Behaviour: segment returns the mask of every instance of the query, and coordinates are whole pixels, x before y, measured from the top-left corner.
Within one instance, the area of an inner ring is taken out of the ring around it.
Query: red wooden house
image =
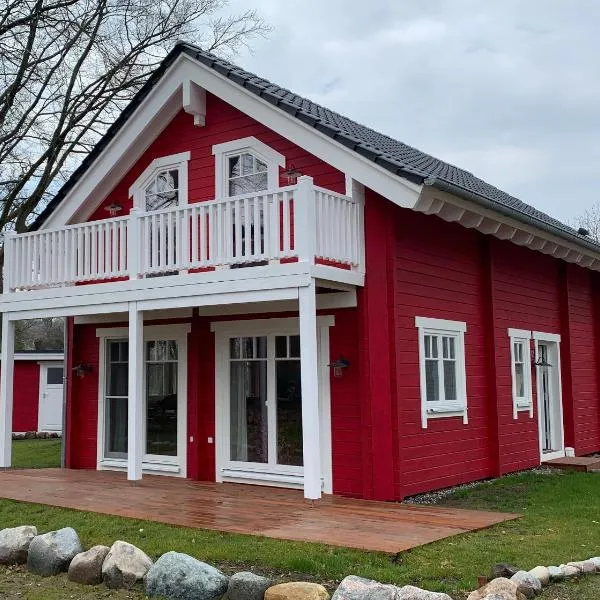
[[[531,467],[571,451],[579,455],[600,451],[599,304],[593,300],[600,278],[599,244],[468,173],[367,128],[194,47],[180,43],[37,220],[30,233],[8,237],[5,250],[2,357],[11,363],[15,319],[60,315],[68,318],[66,437],[67,468],[124,470],[133,481],[148,473],[211,480],[303,488],[308,499],[329,493],[387,500]],[[0,388],[0,466],[10,465],[10,427],[13,398],[12,369],[2,369]]]

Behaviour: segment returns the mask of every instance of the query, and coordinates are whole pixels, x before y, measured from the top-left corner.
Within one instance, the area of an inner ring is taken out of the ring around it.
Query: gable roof
[[[194,45],[184,42],[178,42],[145,84],[34,222],[30,229],[38,229],[124,125],[137,107],[151,91],[171,64],[182,54],[186,54],[242,87],[394,174],[413,182],[433,187],[480,204],[486,207],[574,242],[600,253],[600,245],[572,228],[475,176],[470,172],[443,161],[350,119],[243,69]]]

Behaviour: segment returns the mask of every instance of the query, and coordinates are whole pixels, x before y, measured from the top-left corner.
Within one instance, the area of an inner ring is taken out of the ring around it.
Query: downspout
[[[536,228],[567,240],[577,245],[582,246],[592,251],[597,254],[600,254],[600,245],[582,236],[570,233],[542,220],[532,216],[518,209],[512,208],[467,190],[462,187],[448,182],[435,177],[427,177],[422,184],[473,202],[490,210],[512,218]]]

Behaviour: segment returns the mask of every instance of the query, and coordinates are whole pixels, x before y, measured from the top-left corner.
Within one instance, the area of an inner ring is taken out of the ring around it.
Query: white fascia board
[[[176,60],[131,115],[126,123],[110,142],[42,225],[41,229],[53,228],[72,223],[86,220],[127,173],[155,139],[159,136],[167,125],[182,108],[182,77]]]
[[[180,58],[186,61],[195,68],[191,72],[191,77],[194,82],[203,88],[302,148],[342,172],[350,174],[354,179],[398,205],[411,209],[417,203],[422,186],[394,174],[284,111],[237,84],[191,57],[184,55]]]
[[[259,97],[187,55],[180,55],[169,68],[148,95],[135,110],[124,125],[44,223],[42,229],[57,227],[79,220],[85,220],[123,177],[182,107],[182,87],[190,81],[225,101],[342,172],[347,173],[364,185],[400,206],[411,208],[417,203],[422,187],[392,173]]]

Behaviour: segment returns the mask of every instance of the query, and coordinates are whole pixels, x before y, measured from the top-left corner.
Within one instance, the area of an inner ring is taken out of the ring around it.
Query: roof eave
[[[586,240],[576,235],[571,234],[542,220],[489,199],[457,185],[436,177],[428,177],[423,182],[423,186],[428,186],[473,202],[483,207],[531,226],[551,234],[578,245],[597,254],[600,254],[600,245],[590,240]]]

